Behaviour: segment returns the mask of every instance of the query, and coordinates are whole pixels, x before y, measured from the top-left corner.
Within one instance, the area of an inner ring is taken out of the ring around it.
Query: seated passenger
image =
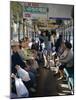
[[[65,42],[63,41],[60,46],[58,50],[57,55],[60,57],[64,51],[65,49]]]
[[[23,69],[25,67],[25,63],[24,62],[18,53],[18,45],[20,45],[16,42],[14,42],[11,46],[12,50],[11,61],[11,71],[12,73],[16,73],[16,71],[15,67],[17,64],[21,66]]]
[[[29,59],[26,63],[28,67],[28,71],[29,70],[35,74],[36,75],[37,74],[37,70],[39,67],[37,62],[32,56],[31,59]],[[27,69],[27,68],[26,67],[26,69]]]
[[[18,65],[15,66],[15,67],[17,71],[18,77],[21,78],[28,89],[35,84],[36,80],[35,82],[35,76],[31,71],[27,71],[22,68]]]
[[[59,37],[56,42],[55,45],[56,48],[55,49],[56,52],[58,52],[60,45],[61,47],[62,39],[62,35],[59,35]]]
[[[38,51],[39,49],[39,43],[34,40],[32,40],[32,44],[31,49],[34,49]]]
[[[25,61],[26,59],[25,60],[25,56],[22,46],[22,40],[19,44],[18,49],[18,53],[22,59],[23,60]]]
[[[64,67],[70,68],[74,66],[73,57],[73,51],[71,50],[72,46],[70,42],[69,44],[68,40],[66,43],[65,41],[65,49],[63,53],[60,57],[59,60],[61,64],[59,67],[59,72],[61,77],[59,78],[62,79],[63,77],[63,71]]]
[[[24,53],[25,59],[26,60],[28,60],[32,53],[29,47],[29,41],[23,41],[22,44],[22,48]]]

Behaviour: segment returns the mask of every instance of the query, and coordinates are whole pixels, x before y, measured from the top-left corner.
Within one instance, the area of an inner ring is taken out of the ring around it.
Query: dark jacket
[[[20,65],[23,69],[25,66],[25,64],[22,59],[17,52],[15,53],[13,53],[11,57],[11,72],[16,73],[16,71],[15,66],[18,65]]]

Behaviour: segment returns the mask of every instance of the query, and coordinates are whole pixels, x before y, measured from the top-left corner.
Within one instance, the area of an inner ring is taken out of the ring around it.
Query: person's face
[[[25,48],[28,48],[29,46],[29,42],[30,44],[29,38],[26,42],[25,40]]]
[[[19,49],[19,45],[14,45],[13,47],[12,45],[12,50],[13,52],[17,52]]]
[[[16,46],[12,46],[12,48],[11,46],[12,52],[16,52]]]
[[[25,43],[23,41],[21,45],[24,49],[25,47]]]
[[[16,51],[20,50],[19,49],[19,45],[16,45]]]

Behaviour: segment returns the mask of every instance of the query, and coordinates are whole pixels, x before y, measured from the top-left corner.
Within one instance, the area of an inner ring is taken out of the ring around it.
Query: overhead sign
[[[24,12],[35,13],[39,13],[44,14],[42,13],[47,13],[47,8],[43,7],[24,7]]]

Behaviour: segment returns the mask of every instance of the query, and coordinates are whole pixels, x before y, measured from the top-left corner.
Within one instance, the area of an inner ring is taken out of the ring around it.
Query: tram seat
[[[71,94],[74,94],[74,78],[73,77],[69,77],[68,84],[69,89],[71,90]]]
[[[66,79],[67,83],[68,81],[68,86],[71,91],[72,95],[73,94],[74,88],[74,68],[64,68],[64,75]]]
[[[74,69],[72,68],[64,68],[64,76],[68,79],[70,77],[74,77],[74,74],[73,76],[74,72]]]

